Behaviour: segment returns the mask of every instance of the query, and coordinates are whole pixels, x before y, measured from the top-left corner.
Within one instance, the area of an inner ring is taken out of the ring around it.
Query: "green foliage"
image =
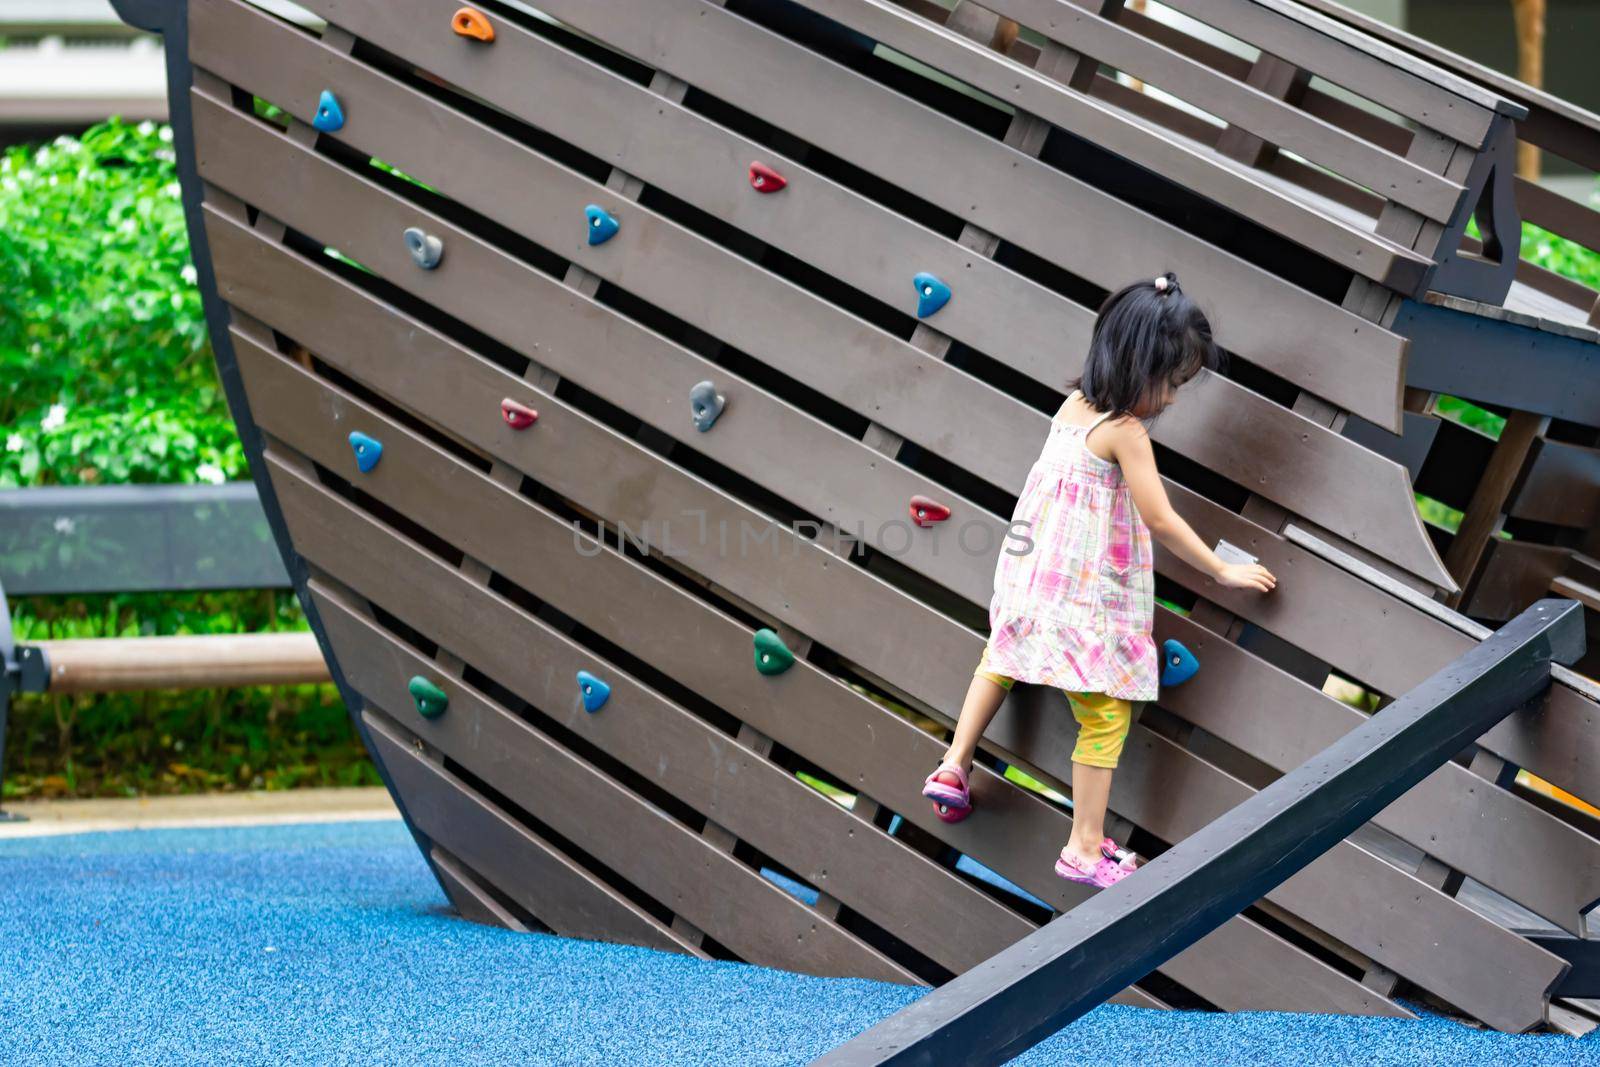
[[[331,685],[70,695],[24,694],[11,707],[4,784],[6,798],[37,796],[123,796],[253,788],[282,789],[298,786],[371,785],[380,781],[353,730],[337,690]],[[140,594],[63,598],[31,598],[13,605],[18,640],[232,633],[308,629],[296,599],[270,591],[242,593]]]
[[[1503,431],[1507,419],[1459,398],[1440,395],[1435,404],[1435,410],[1439,415],[1481,432],[1497,440]]]
[[[146,122],[133,127],[113,119],[76,138],[60,137],[46,146],[9,148],[0,159],[0,334],[0,426],[7,427],[0,448],[0,487],[101,482],[189,482],[245,476],[245,460],[217,381],[187,240],[169,128]]]

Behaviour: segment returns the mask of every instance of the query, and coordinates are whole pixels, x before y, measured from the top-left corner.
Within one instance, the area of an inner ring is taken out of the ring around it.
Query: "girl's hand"
[[[1275,575],[1259,564],[1225,564],[1216,577],[1217,582],[1225,587],[1243,589],[1253,589],[1264,593],[1272,591],[1276,583]]]

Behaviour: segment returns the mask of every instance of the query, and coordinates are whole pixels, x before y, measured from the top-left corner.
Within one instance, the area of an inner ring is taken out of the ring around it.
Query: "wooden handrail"
[[[329,671],[313,634],[306,632],[287,633],[76,639],[36,642],[48,660],[49,693],[84,693],[160,689],[183,689],[324,683],[330,681]]]

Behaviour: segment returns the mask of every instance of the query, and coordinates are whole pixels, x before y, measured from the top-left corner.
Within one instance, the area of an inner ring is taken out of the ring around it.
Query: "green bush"
[[[0,451],[0,487],[52,484],[219,481],[247,475],[245,459],[218,383],[188,244],[169,128],[146,122],[133,127],[113,119],[76,138],[60,137],[46,146],[9,148],[0,159],[0,330],[0,426],[6,427]]]

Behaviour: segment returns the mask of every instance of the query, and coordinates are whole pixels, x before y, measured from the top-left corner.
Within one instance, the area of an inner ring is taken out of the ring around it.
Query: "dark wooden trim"
[[[1306,865],[1491,726],[1550,686],[1550,664],[1577,660],[1584,648],[1581,608],[1546,599],[1312,759],[1124,880],[1055,922],[816,1060],[819,1067],[853,1067],[886,1064],[1000,1064],[1086,1013],[1129,979],[1182,948]]]

